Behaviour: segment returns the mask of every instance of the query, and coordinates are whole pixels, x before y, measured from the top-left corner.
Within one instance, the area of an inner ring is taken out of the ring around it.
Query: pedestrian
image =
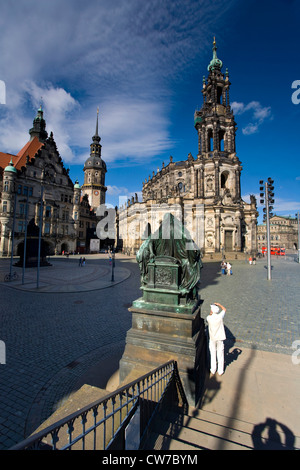
[[[209,337],[210,363],[210,373],[215,374],[217,370],[220,376],[224,373],[224,341],[226,338],[225,330],[223,320],[226,312],[226,308],[220,304],[216,302],[209,307],[211,308],[210,313],[207,317]]]
[[[82,265],[85,266],[85,263],[86,261],[84,256],[82,260]]]
[[[79,262],[79,267],[83,266],[82,265],[82,257],[80,257]]]
[[[226,267],[227,271],[227,275],[232,275],[232,266],[229,261],[228,263],[227,261],[227,265]]]
[[[224,275],[226,274],[226,264],[224,260],[222,260],[221,265],[221,274]]]
[[[252,265],[252,260],[253,262],[252,257],[253,256],[250,256],[249,259],[249,264]]]
[[[256,265],[256,258],[257,257],[253,256],[253,265]]]

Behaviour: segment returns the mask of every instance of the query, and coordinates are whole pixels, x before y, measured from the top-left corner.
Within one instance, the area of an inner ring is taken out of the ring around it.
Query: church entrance
[[[231,230],[225,230],[225,251],[231,252],[232,250],[233,252],[233,231]]]

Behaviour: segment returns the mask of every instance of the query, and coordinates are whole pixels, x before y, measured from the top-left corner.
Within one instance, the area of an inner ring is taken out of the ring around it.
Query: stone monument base
[[[191,406],[196,406],[202,398],[206,373],[206,339],[204,321],[201,317],[201,308],[199,304],[189,313],[178,313],[175,308],[160,310],[142,308],[143,300],[138,299],[129,310],[132,314],[132,327],[127,333],[125,350],[120,362],[119,372],[120,376],[120,383],[124,383],[127,376],[132,375],[135,369],[149,371],[170,360],[177,361],[179,372],[188,401]]]

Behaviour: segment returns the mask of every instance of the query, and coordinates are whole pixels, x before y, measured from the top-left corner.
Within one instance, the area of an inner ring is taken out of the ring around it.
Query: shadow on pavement
[[[294,450],[295,437],[292,431],[286,426],[276,420],[271,418],[267,418],[265,422],[258,424],[254,426],[252,434],[252,438],[254,449],[259,450]]]

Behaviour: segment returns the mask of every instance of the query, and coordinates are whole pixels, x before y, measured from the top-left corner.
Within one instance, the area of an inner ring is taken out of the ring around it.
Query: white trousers
[[[224,371],[224,343],[222,340],[216,341],[210,340],[209,343],[210,356],[211,364],[210,369],[213,374],[217,371],[217,365],[218,367],[218,373],[223,375]]]

